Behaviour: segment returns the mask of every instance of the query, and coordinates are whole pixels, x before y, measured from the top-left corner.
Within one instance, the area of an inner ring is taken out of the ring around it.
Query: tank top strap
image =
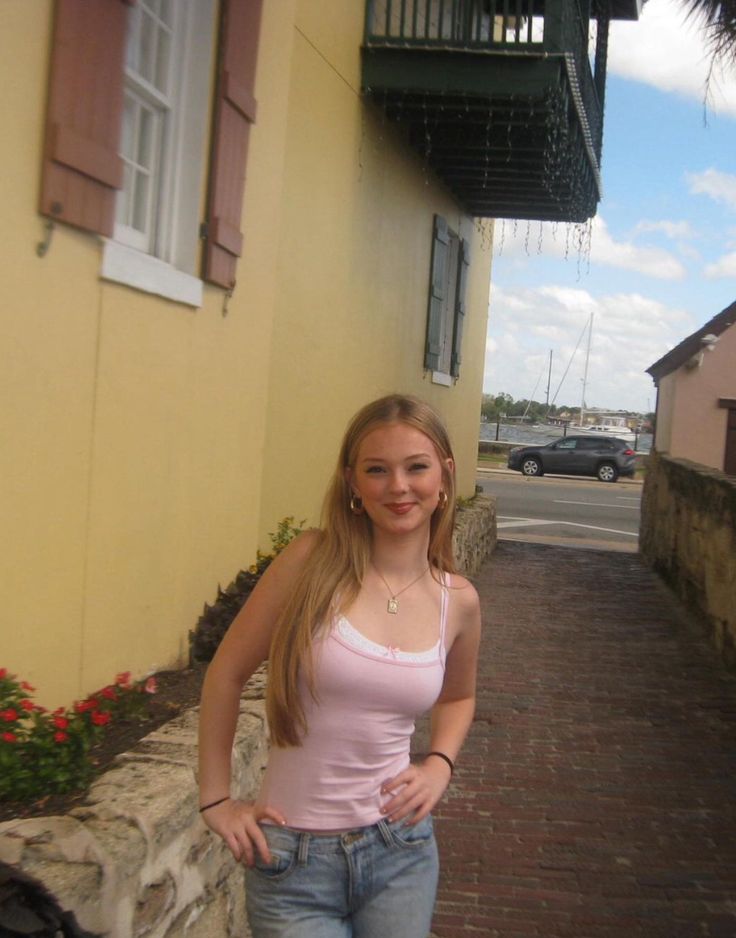
[[[440,579],[441,583],[440,633],[439,640],[439,650],[440,658],[443,664],[445,663],[447,651],[445,642],[449,600],[450,575],[442,570]]]

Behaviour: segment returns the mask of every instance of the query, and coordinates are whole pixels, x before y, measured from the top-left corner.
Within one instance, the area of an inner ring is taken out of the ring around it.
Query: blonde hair
[[[269,657],[269,677],[266,701],[271,740],[277,746],[298,745],[307,728],[299,693],[299,679],[303,669],[309,691],[315,697],[311,650],[314,636],[342,610],[348,607],[358,594],[370,559],[372,533],[370,520],[366,514],[355,514],[350,507],[351,490],[345,470],[353,467],[362,441],[368,433],[387,424],[402,423],[425,434],[433,443],[442,466],[442,486],[447,499],[431,516],[428,560],[434,577],[437,570],[452,573],[456,570],[452,547],[455,512],[455,474],[446,461],[454,458],[447,430],[438,414],[429,404],[413,396],[392,394],[367,404],[351,420],[344,435],[335,471],[324,500],[319,536],[296,581],[291,595],[277,622]]]

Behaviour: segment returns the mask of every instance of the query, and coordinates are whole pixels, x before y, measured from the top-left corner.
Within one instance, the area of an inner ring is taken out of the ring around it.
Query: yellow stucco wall
[[[360,97],[360,46],[363,24],[363,5],[334,1],[316,8],[314,4],[300,2],[295,25],[283,202],[293,211],[282,229],[279,251],[279,284],[270,376],[269,412],[262,512],[262,536],[287,513],[315,524],[343,429],[352,412],[372,398],[395,390],[419,394],[439,408],[449,424],[458,460],[460,491],[469,496],[474,490],[491,253],[489,222],[481,226],[464,214],[382,114]],[[434,212],[444,215],[452,229],[471,241],[472,264],[469,280],[461,378],[452,388],[433,384],[423,365]],[[338,41],[351,30],[356,42]]]
[[[52,7],[51,0],[6,0],[0,9],[0,62],[7,127],[0,143],[0,185],[6,217],[0,263],[3,279],[2,448],[0,452],[4,543],[2,571],[3,635],[1,664],[37,686],[41,703],[67,703],[109,681],[122,669],[139,674],[187,663],[189,634],[206,600],[254,558],[257,546],[269,355],[274,297],[278,216],[273,207],[280,199],[286,87],[274,50],[263,58],[258,134],[253,135],[244,210],[251,233],[238,275],[248,289],[237,288],[223,317],[223,291],[206,287],[203,307],[194,309],[100,279],[101,240],[59,225],[43,260],[34,253],[44,227],[37,210]],[[266,14],[263,36],[285,48],[280,30]]]
[[[101,239],[59,225],[44,259],[34,253],[44,226],[37,209],[52,9],[51,0],[4,0],[0,6],[0,77],[5,109],[5,131],[0,140],[0,191],[4,212],[0,258],[3,286],[0,433],[3,634],[0,664],[37,686],[39,702],[56,707],[92,691],[125,669],[140,675],[186,663],[189,636],[203,605],[268,543],[267,534],[286,513],[314,521],[345,421],[367,399],[393,389],[417,392],[436,404],[448,418],[457,452],[463,494],[473,491],[491,247],[379,115],[360,101],[359,88],[363,5],[334,0],[318,5],[288,0],[265,4],[256,85],[258,121],[251,136],[243,217],[245,245],[236,289],[223,316],[223,291],[207,287],[199,310],[100,279]],[[422,368],[433,213],[438,212],[473,245],[461,381],[451,389],[432,385]]]

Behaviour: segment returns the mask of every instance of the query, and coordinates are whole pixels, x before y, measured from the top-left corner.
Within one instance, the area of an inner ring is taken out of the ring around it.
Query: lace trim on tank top
[[[392,660],[410,663],[432,663],[438,659],[439,649],[441,639],[431,648],[425,651],[413,653],[409,652],[402,652],[398,647],[382,645],[374,642],[355,629],[345,617],[341,616],[337,621],[335,628],[346,644],[358,650],[376,657],[388,658]]]

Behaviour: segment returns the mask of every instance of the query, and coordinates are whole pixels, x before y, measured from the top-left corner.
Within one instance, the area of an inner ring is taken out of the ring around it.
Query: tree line
[[[496,422],[505,417],[520,418],[524,416],[529,423],[543,423],[550,417],[554,418],[564,415],[578,419],[580,410],[579,405],[548,405],[544,402],[526,399],[516,400],[509,394],[503,392],[496,395],[484,394],[482,398],[481,412],[482,418],[489,422]],[[637,415],[621,411],[622,416],[639,416],[644,424],[651,423],[654,418],[654,414]]]

